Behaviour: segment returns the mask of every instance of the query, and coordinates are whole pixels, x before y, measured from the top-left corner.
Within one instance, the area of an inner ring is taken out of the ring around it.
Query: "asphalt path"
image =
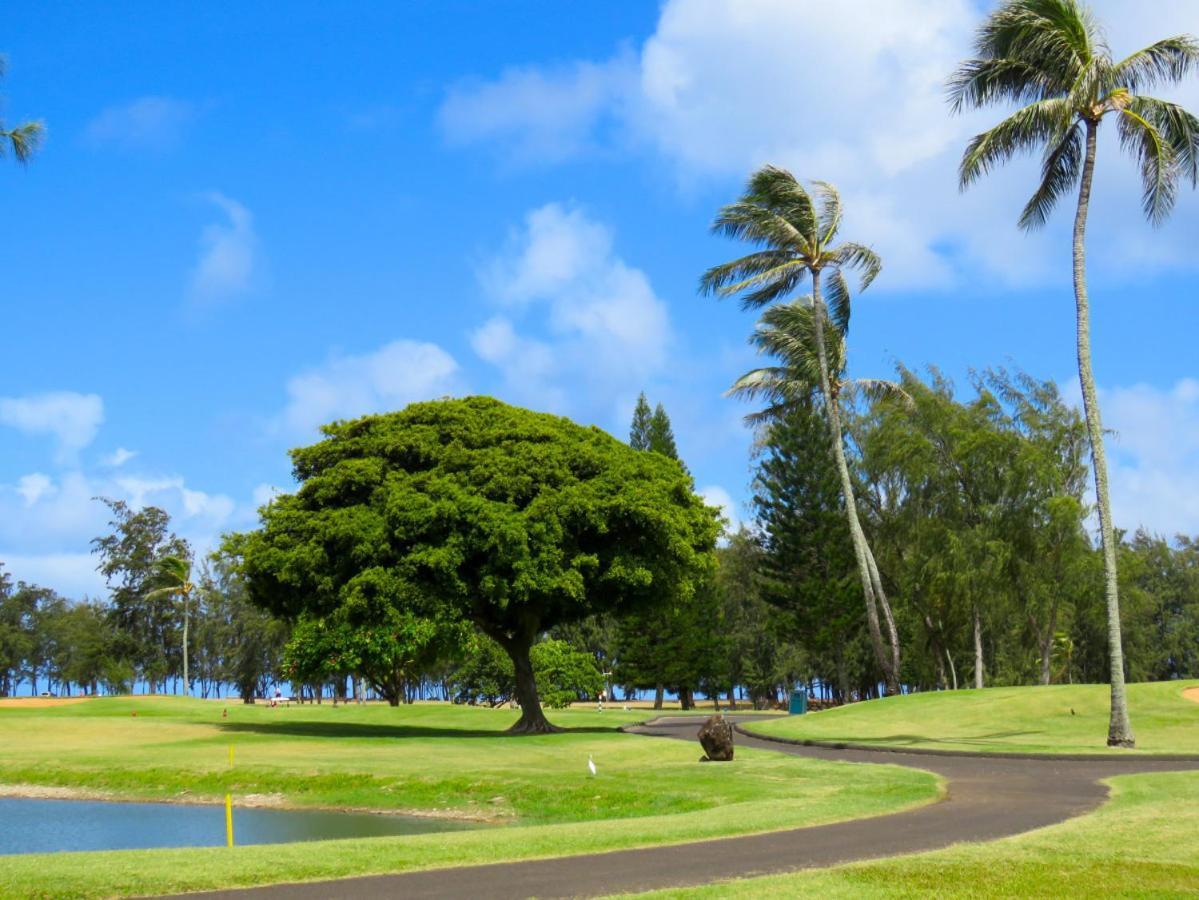
[[[947,789],[944,799],[909,811],[833,824],[667,846],[487,865],[458,867],[318,882],[284,884],[192,895],[229,900],[360,900],[389,897],[459,900],[586,897],[701,884],[937,849],[959,842],[992,840],[1053,824],[1094,809],[1108,797],[1108,789],[1098,781],[1114,775],[1199,769],[1199,757],[1160,759],[1142,756],[1089,758],[992,756],[885,751],[792,744],[757,738],[741,732],[736,745],[825,760],[896,764],[933,772],[945,778]],[[704,718],[668,717],[628,730],[652,737],[693,741]]]

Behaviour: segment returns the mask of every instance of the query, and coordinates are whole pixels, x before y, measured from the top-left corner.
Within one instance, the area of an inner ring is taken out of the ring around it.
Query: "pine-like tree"
[[[648,449],[674,459],[679,459],[675,438],[670,420],[662,404],[658,403],[654,411],[648,427]]]
[[[639,450],[650,450],[650,437],[652,413],[644,392],[640,392],[634,412],[630,433],[629,443],[632,448]]]

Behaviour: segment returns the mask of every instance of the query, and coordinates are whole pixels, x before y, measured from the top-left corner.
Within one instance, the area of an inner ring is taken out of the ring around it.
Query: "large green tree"
[[[41,122],[27,121],[11,128],[7,127],[2,117],[0,117],[0,159],[10,155],[19,163],[25,164],[38,149],[44,136],[44,127]],[[0,80],[7,74],[7,59],[0,54]]]
[[[713,226],[714,232],[760,246],[758,251],[708,270],[701,278],[700,291],[724,297],[740,296],[744,308],[770,307],[753,339],[759,350],[779,358],[781,365],[759,369],[742,377],[734,388],[738,393],[768,396],[772,405],[768,415],[784,411],[791,404],[817,391],[822,400],[865,603],[870,638],[888,693],[900,692],[900,647],[894,617],[868,541],[861,525],[844,446],[838,363],[844,365],[843,345],[850,325],[851,294],[845,271],[857,270],[864,290],[881,270],[881,262],[872,250],[857,242],[837,242],[842,213],[840,197],[832,185],[815,181],[811,193],[784,169],[768,165],[754,174],[742,198],[720,210]],[[887,630],[885,644],[880,623],[880,610]],[[811,294],[798,293],[809,282]]]
[[[658,454],[637,452],[596,428],[585,428],[563,418],[516,408],[484,396],[414,404],[400,412],[327,425],[323,441],[291,453],[300,488],[261,510],[262,527],[236,541],[253,599],[279,614],[324,616],[351,601],[386,604],[424,616],[454,616],[474,623],[512,658],[522,715],[512,730],[518,734],[553,731],[542,711],[529,653],[538,636],[556,624],[580,620],[596,612],[634,609],[655,601],[685,601],[710,568],[718,523],[678,464]]]
[[[972,139],[959,166],[963,189],[1018,153],[1043,148],[1041,182],[1020,216],[1020,227],[1031,230],[1044,224],[1058,200],[1078,186],[1073,233],[1073,270],[1078,368],[1090,441],[1105,572],[1111,694],[1108,745],[1131,748],[1136,744],[1126,704],[1118,584],[1117,557],[1101,419],[1092,367],[1085,259],[1085,235],[1100,124],[1113,117],[1123,148],[1135,157],[1141,169],[1144,214],[1156,225],[1172,210],[1180,178],[1199,178],[1199,120],[1178,105],[1142,93],[1157,86],[1180,82],[1199,62],[1199,43],[1187,35],[1166,38],[1117,61],[1112,55],[1091,10],[1077,0],[1007,0],[980,26],[975,43],[975,55],[960,66],[949,84],[954,111],[999,104],[1017,104],[1020,108],[997,126]]]

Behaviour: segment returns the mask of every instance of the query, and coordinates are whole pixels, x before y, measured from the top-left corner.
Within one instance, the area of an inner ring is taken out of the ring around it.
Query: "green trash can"
[[[790,695],[789,714],[794,715],[806,714],[808,703],[808,695],[806,689],[800,688],[792,691]]]

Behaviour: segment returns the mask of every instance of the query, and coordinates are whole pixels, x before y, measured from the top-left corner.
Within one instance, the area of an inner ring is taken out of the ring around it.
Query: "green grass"
[[[475,831],[272,846],[7,856],[3,860],[3,896],[105,896],[212,888],[557,855],[677,842],[841,820],[892,811],[935,799],[940,788],[933,775],[894,767],[828,763],[742,749],[732,764],[699,764],[699,745],[623,734],[614,729],[636,713],[569,709],[552,717],[571,732],[519,739],[501,733],[517,715],[511,711],[428,705],[398,708],[321,705],[275,709],[177,699],[103,699],[70,706],[36,709],[0,707],[0,783],[65,787],[126,799],[214,801],[230,790],[236,799],[268,794],[280,805],[410,811],[496,819],[507,824]],[[586,771],[587,754],[593,755],[600,773],[594,780]],[[234,744],[236,766],[228,767],[228,746]]]
[[[888,747],[1003,752],[1070,753],[1111,753],[1107,745],[1109,690],[1106,685],[1057,685],[923,693],[875,700],[811,714],[755,723],[748,729],[766,736],[866,744]],[[1199,681],[1130,684],[1127,689],[1138,753],[1199,753],[1199,703],[1182,698],[1182,692]]]
[[[1109,780],[1114,797],[1096,812],[1027,834],[983,844],[962,844],[940,851],[808,872],[735,881],[693,889],[658,892],[643,896],[694,900],[751,896],[756,898],[993,897],[1141,897],[1195,896],[1199,891],[1199,772],[1116,777]]]

